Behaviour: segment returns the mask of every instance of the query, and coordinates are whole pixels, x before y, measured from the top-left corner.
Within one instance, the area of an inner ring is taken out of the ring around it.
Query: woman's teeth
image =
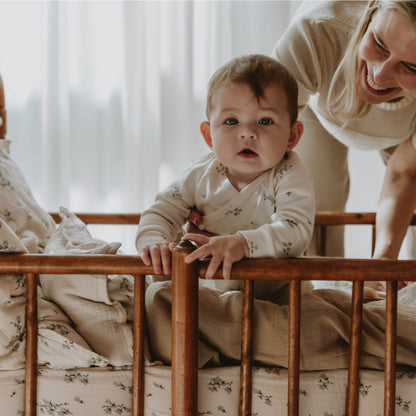
[[[372,88],[378,91],[383,91],[388,90],[388,88],[384,88],[376,84],[371,78],[369,74],[367,74],[367,82],[371,88]]]

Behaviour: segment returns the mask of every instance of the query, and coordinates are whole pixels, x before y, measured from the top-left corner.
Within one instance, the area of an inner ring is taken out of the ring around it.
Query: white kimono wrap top
[[[293,257],[302,255],[308,244],[312,235],[315,209],[313,183],[309,172],[296,153],[292,151],[281,162],[258,177],[240,191],[236,190],[227,177],[226,169],[217,159],[213,153],[208,154],[191,164],[178,179],[156,196],[155,203],[142,214],[136,237],[136,246],[139,251],[144,245],[164,241],[179,241],[181,228],[189,214],[191,208],[195,207],[202,215],[201,229],[220,235],[239,233],[243,235],[250,249],[250,258],[270,257],[274,258]],[[241,281],[214,281],[213,286],[224,289],[241,289]],[[282,282],[266,282],[269,287],[275,283],[281,288]]]

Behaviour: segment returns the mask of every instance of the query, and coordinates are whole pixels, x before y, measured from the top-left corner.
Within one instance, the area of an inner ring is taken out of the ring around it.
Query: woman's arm
[[[402,243],[412,216],[416,207],[416,151],[410,138],[397,147],[387,164],[387,168],[382,188],[376,219],[376,227],[377,231],[374,258],[397,259]]]

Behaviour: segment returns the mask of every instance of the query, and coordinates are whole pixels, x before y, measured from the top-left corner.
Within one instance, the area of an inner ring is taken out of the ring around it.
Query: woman
[[[304,108],[301,118],[305,126],[304,136],[297,150],[312,172],[316,188],[317,210],[344,210],[348,194],[349,182],[347,160],[348,147],[380,151],[387,165],[377,216],[377,239],[374,258],[396,259],[416,203],[416,1],[379,0],[367,2],[347,1],[319,1],[309,2],[300,7],[298,14],[278,43],[274,53],[275,57],[284,63],[295,76],[300,88],[300,106]],[[332,236],[332,255],[343,255],[342,238]]]
[[[379,150],[387,166],[377,214],[377,237],[374,258],[396,259],[416,205],[416,2],[395,0],[351,1],[306,1],[276,46],[274,56],[285,64],[294,75],[299,85],[299,104],[302,110],[300,118],[305,127],[303,137],[296,150],[310,169],[315,183],[316,210],[344,211],[349,192],[348,147],[370,150]],[[327,236],[328,256],[340,256],[344,255],[343,230],[331,226]],[[196,224],[200,221],[198,213],[193,212],[190,217]],[[316,254],[315,245],[313,240],[307,254]],[[187,231],[193,230],[188,224]]]

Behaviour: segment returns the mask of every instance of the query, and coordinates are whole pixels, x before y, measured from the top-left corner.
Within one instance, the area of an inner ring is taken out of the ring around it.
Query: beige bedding
[[[301,325],[300,366],[301,370],[328,370],[348,367],[348,351],[350,327],[351,292],[329,289],[312,289],[307,285],[301,295]],[[240,359],[241,309],[242,292],[236,291],[223,292],[200,285],[199,294],[199,366],[203,366],[210,362],[217,365],[220,357],[228,359]],[[262,364],[287,367],[288,313],[288,291],[286,287],[273,302],[255,299],[254,304],[254,335],[253,340],[254,360]],[[146,301],[147,321],[149,325],[149,338],[154,359],[170,363],[170,348],[171,320],[171,282],[159,282],[151,285],[146,292]],[[361,362],[362,367],[380,370],[384,369],[385,311],[385,299],[364,304],[362,327]],[[399,291],[397,364],[416,367],[416,283]]]

